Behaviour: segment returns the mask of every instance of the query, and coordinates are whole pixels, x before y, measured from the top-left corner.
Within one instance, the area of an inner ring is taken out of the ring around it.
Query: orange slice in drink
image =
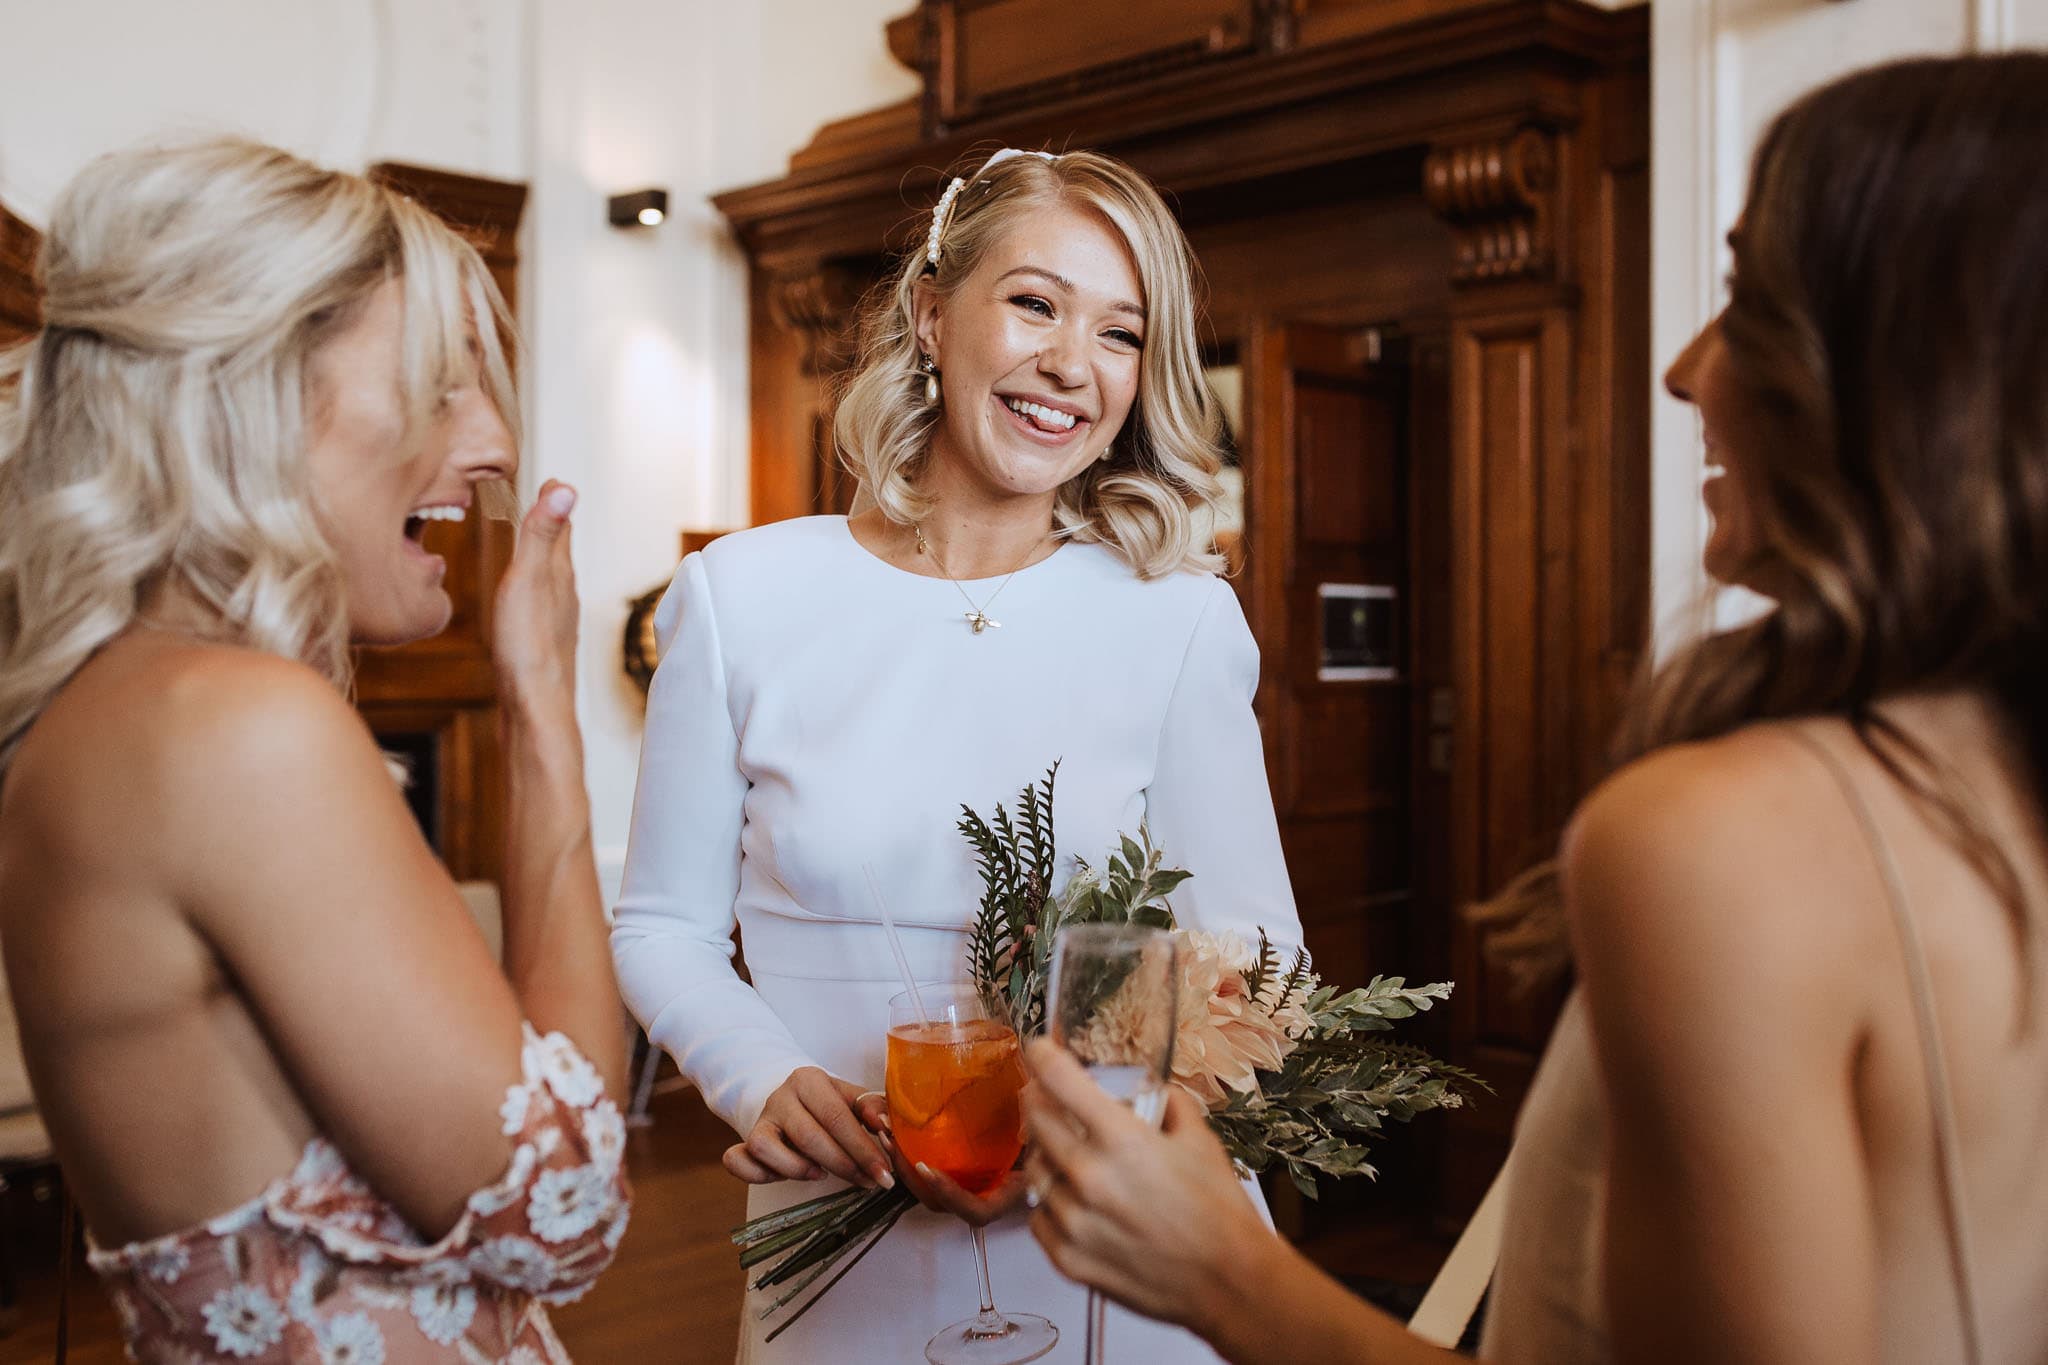
[[[1022,1077],[1005,1075],[1017,1067],[1018,1044],[1014,1033],[1004,1025],[987,1020],[960,1024],[911,1024],[892,1029],[888,1041],[887,1092],[892,1123],[900,1128],[924,1129],[946,1112],[967,1088],[999,1078],[1014,1092]]]

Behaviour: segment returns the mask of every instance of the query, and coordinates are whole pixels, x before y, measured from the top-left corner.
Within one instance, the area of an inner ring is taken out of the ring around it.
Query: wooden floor
[[[560,1335],[579,1365],[610,1365],[614,1362],[727,1362],[736,1352],[743,1280],[727,1233],[743,1216],[746,1189],[723,1171],[718,1158],[731,1132],[705,1109],[695,1091],[679,1087],[653,1101],[653,1125],[630,1133],[628,1159],[636,1194],[633,1221],[614,1264],[586,1299],[553,1314]],[[1364,1218],[1330,1230],[1305,1248],[1313,1258],[1357,1287],[1420,1287],[1432,1277],[1447,1247],[1418,1237],[1394,1219]],[[55,1270],[47,1266],[24,1276],[17,1327],[0,1340],[0,1365],[48,1365],[54,1354],[56,1289]],[[112,1309],[82,1264],[72,1280],[71,1362],[75,1365],[120,1365],[124,1358]]]
[[[576,1361],[599,1365],[612,1362],[731,1361],[737,1346],[742,1278],[727,1232],[744,1217],[745,1188],[723,1171],[718,1156],[731,1139],[730,1130],[707,1112],[695,1092],[681,1089],[654,1099],[652,1126],[630,1133],[628,1159],[636,1196],[633,1219],[616,1261],[586,1299],[552,1313],[557,1330]],[[46,1268],[21,1285],[20,1319],[13,1333],[0,1338],[0,1365],[48,1365],[54,1352],[56,1285],[54,1271]],[[72,1281],[71,1362],[75,1365],[119,1365],[124,1361],[115,1314],[82,1266]]]

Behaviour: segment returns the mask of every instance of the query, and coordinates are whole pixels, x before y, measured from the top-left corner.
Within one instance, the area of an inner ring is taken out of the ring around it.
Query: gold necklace
[[[1032,557],[1052,532],[1034,543],[1024,558],[981,603],[977,604],[957,578],[948,569],[936,549],[928,544],[920,524],[913,524],[917,553],[921,555],[929,554],[941,572],[953,585],[967,603],[969,610],[964,616],[973,633],[978,635],[991,628],[1000,629],[1002,624],[987,615],[987,610],[1015,575],[1030,563]]]

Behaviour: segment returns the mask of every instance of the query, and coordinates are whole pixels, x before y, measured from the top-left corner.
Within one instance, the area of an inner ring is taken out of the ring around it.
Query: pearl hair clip
[[[1006,160],[1024,156],[1036,156],[1048,162],[1056,160],[1056,154],[1040,151],[1029,151],[1013,148],[1003,148],[995,153],[968,178],[954,177],[934,209],[926,244],[925,255],[928,265],[936,267],[940,257],[940,242],[957,198],[970,181],[978,178],[992,167]]]

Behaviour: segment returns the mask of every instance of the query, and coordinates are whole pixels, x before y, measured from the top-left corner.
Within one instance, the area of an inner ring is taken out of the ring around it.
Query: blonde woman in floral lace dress
[[[590,848],[572,684],[576,613],[565,487],[550,484],[527,516],[492,619],[509,793],[502,972],[420,834],[371,736],[345,699],[351,645],[411,641],[447,625],[446,565],[418,544],[426,520],[458,520],[513,474],[515,402],[498,332],[503,309],[476,254],[418,207],[377,186],[254,144],[228,142],[109,158],[86,169],[56,205],[44,248],[45,326],[0,368],[0,938],[36,1096],[97,1249],[93,1255],[137,1360],[398,1364],[567,1361],[543,1305],[577,1296],[609,1261],[627,1222],[618,1088],[622,1040]]]

